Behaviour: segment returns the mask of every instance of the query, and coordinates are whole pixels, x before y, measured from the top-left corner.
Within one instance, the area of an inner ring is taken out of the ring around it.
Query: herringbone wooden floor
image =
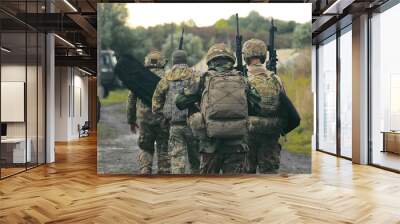
[[[96,139],[91,137],[80,141],[57,145],[57,163],[40,167],[7,179],[0,181],[0,223],[174,223],[326,223],[400,223],[400,175],[368,166],[351,165],[351,162],[318,152],[313,152],[313,175],[238,177],[171,177],[157,178],[125,176],[96,176]]]

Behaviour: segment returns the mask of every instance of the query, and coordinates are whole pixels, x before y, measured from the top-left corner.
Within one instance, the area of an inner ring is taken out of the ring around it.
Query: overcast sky
[[[192,19],[194,20],[197,26],[209,26],[214,24],[217,20],[222,18],[227,19],[233,14],[238,13],[240,17],[244,17],[248,15],[250,11],[255,10],[265,17],[272,17],[276,19],[284,20],[288,21],[292,20],[301,23],[307,22],[311,21],[311,3],[243,3],[161,3],[131,3],[127,4],[129,15],[127,22],[129,26],[135,27],[140,26],[147,27],[171,22],[178,23]]]

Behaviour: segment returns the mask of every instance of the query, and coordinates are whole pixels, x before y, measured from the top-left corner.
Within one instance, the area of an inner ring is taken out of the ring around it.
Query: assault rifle
[[[239,20],[238,13],[236,13],[236,50],[237,68],[237,70],[242,72],[245,77],[247,74],[247,72],[245,66],[243,66],[242,55],[242,36],[240,35],[239,28]]]
[[[280,92],[280,99],[282,103],[281,112],[283,118],[287,121],[286,125],[282,129],[282,136],[287,134],[300,125],[301,118],[296,108],[288,96],[283,87],[283,91]],[[277,74],[277,70],[276,66],[278,61],[275,46],[275,33],[277,29],[274,25],[273,19],[271,19],[271,26],[269,30],[269,39],[268,50],[269,56],[268,61],[266,64],[267,69],[272,72],[276,75]]]
[[[278,62],[275,46],[275,33],[277,30],[278,29],[274,26],[274,22],[272,17],[271,22],[271,26],[269,30],[269,43],[267,48],[268,50],[269,56],[268,61],[266,64],[266,68],[270,71],[274,72],[274,74],[276,74],[276,70],[277,60]]]
[[[183,42],[184,28],[182,28],[181,36],[179,42],[179,49],[178,47],[179,50],[183,50]]]

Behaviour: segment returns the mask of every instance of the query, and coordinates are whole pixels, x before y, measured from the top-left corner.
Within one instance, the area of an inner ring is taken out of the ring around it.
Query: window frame
[[[316,151],[322,152],[331,155],[349,160],[352,160],[352,158],[342,155],[341,150],[341,129],[340,106],[341,101],[340,96],[340,88],[341,74],[340,59],[341,61],[340,52],[340,37],[348,32],[352,32],[352,22],[350,22],[343,27],[336,26],[336,32],[328,36],[323,39],[318,41],[316,45],[316,106]],[[323,42],[325,44],[331,41],[336,41],[336,62],[335,60],[336,66],[336,98],[336,149],[335,153],[330,152],[321,148],[320,149],[319,136],[319,124],[320,120],[319,118],[320,114],[319,107],[320,102],[319,101],[319,89],[320,85],[319,62],[320,58],[318,49]],[[343,18],[346,20],[349,18]]]

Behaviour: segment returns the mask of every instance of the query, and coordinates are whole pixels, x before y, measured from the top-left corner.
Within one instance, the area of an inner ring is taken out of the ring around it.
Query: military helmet
[[[147,67],[151,66],[156,67],[163,67],[164,65],[163,58],[160,52],[156,50],[151,50],[150,53],[149,53],[146,55],[144,65]]]
[[[183,50],[175,50],[172,54],[172,63],[173,65],[178,64],[186,64],[187,62],[187,56],[185,51]]]
[[[250,58],[255,57],[259,57],[262,63],[265,61],[267,53],[267,49],[265,44],[264,41],[257,39],[253,39],[255,38],[248,40],[243,44],[243,48],[242,50],[244,58],[246,61]]]
[[[216,58],[221,57],[227,58],[231,60],[234,64],[236,59],[234,54],[233,53],[224,43],[217,43],[219,44],[214,44],[208,51],[206,57],[206,62],[208,65],[210,61]]]

